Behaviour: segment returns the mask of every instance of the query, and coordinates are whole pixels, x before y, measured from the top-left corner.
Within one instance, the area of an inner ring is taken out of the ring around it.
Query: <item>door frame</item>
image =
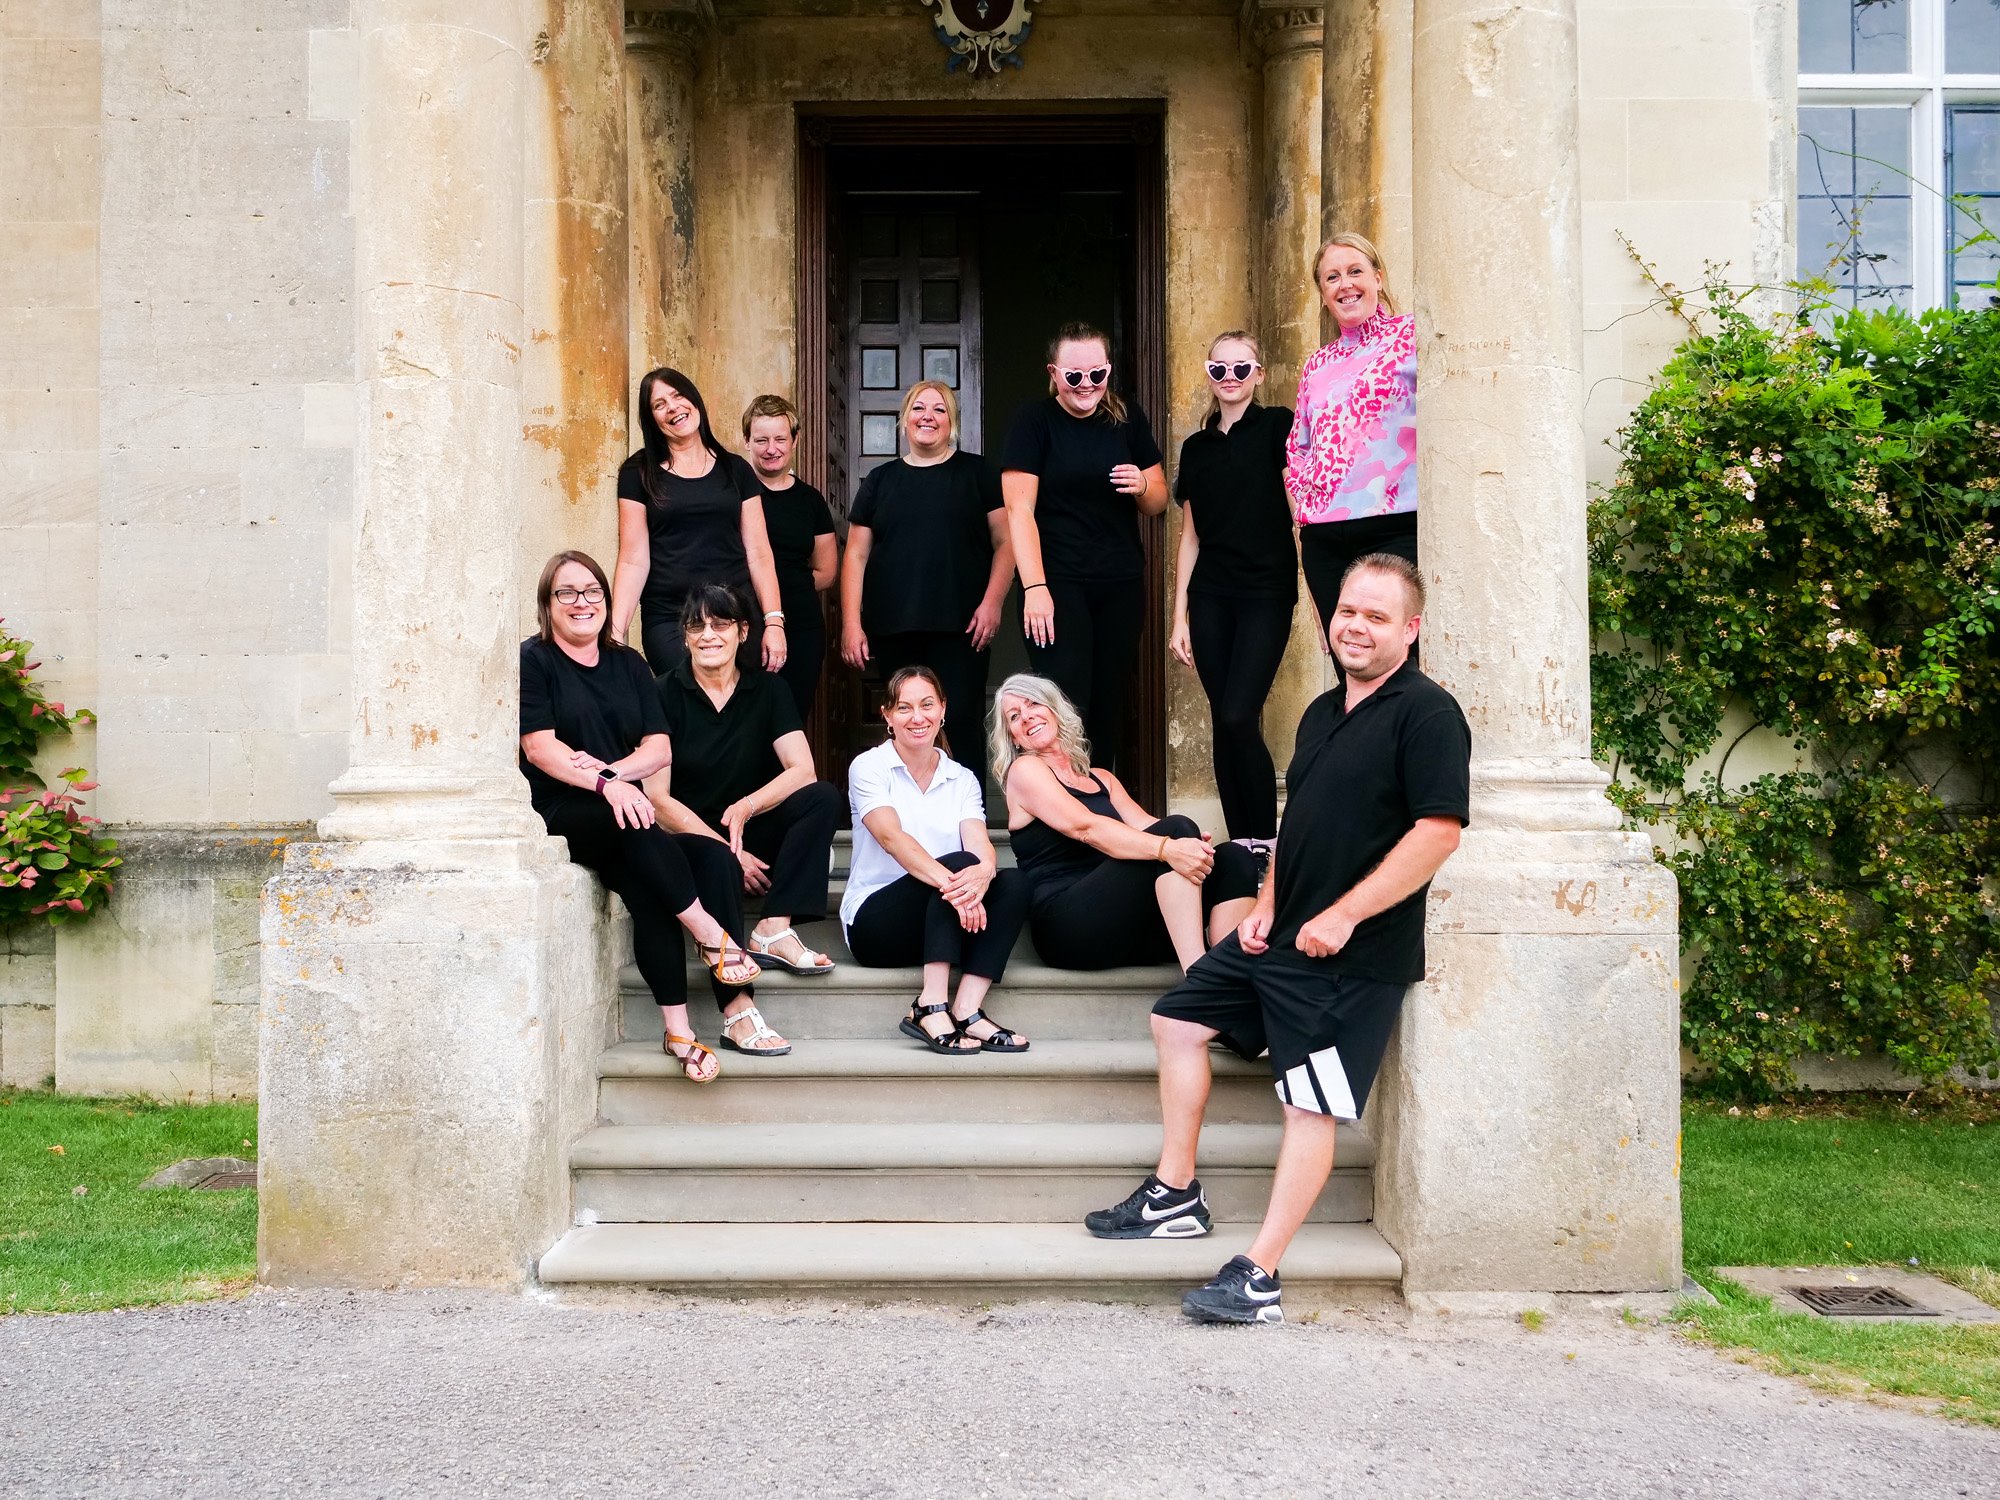
[[[1134,149],[1135,250],[1133,392],[1164,443],[1170,439],[1167,398],[1165,178],[1163,102],[1134,100],[1120,113],[1083,112],[1082,106],[1056,106],[1044,113],[1006,114],[945,113],[880,115],[817,112],[801,106],[797,124],[797,367],[794,387],[801,424],[794,460],[799,476],[823,490],[843,516],[847,498],[828,491],[831,360],[839,356],[829,335],[833,205],[829,179],[829,150],[850,146],[1126,145]],[[1166,619],[1169,600],[1165,516],[1140,518],[1146,596],[1135,707],[1140,724],[1150,729],[1139,740],[1129,788],[1143,806],[1166,812],[1167,781]],[[821,695],[810,730],[818,753],[826,748],[825,694]],[[837,657],[837,603],[829,624],[829,668]]]

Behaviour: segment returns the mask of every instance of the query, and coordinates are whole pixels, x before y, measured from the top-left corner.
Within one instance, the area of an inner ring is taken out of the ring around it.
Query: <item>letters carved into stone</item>
[[[932,21],[939,39],[952,55],[946,66],[951,71],[965,65],[973,78],[997,76],[1001,65],[1022,66],[1018,51],[1033,28],[1029,10],[1033,0],[923,0],[933,12]]]

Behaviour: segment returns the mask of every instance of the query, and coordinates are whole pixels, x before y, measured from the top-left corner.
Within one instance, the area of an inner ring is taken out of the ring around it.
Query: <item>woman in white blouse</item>
[[[1028,913],[1029,890],[1018,870],[999,871],[988,832],[978,779],[937,744],[946,705],[937,677],[928,666],[900,668],[888,681],[883,712],[890,738],[850,763],[850,801],[854,827],[852,865],[839,916],[856,963],[872,967],[923,966],[923,990],[898,1028],[936,1053],[1024,1052],[1028,1039],[994,1022],[980,1007],[990,987],[999,980]],[[955,1000],[948,1000],[952,964],[962,971]]]

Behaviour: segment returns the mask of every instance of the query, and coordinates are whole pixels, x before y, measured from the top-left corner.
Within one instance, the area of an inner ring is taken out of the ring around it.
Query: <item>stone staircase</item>
[[[1098,1242],[1080,1227],[1084,1212],[1120,1200],[1153,1166],[1159,1146],[1157,1079],[1146,1014],[1178,972],[1169,968],[1080,973],[1041,966],[1025,939],[989,1008],[1033,1038],[1028,1053],[937,1057],[896,1033],[896,1021],[920,985],[917,971],[857,967],[829,922],[804,934],[841,964],[833,976],[806,980],[779,973],[758,981],[759,1007],[796,1050],[785,1058],[757,1060],[722,1052],[723,1074],[708,1087],[690,1086],[658,1048],[658,1016],[634,969],[625,969],[625,1037],[600,1057],[598,1121],[570,1150],[575,1226],[541,1258],[538,1275],[547,1285],[622,1284],[731,1293],[826,1289],[986,1296],[1035,1292],[1176,1296],[1248,1244],[1263,1207],[1279,1135],[1279,1110],[1267,1069],[1217,1052],[1201,1173],[1217,1223],[1214,1235],[1191,1241]],[[1373,1144],[1357,1126],[1342,1130],[1335,1173],[1283,1266],[1287,1286],[1325,1294],[1391,1291],[1401,1279],[1400,1259],[1373,1227]],[[697,1025],[712,1038],[716,1019],[703,984],[690,983]]]

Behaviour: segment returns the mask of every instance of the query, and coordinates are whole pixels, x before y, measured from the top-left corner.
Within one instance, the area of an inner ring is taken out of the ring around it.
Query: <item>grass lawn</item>
[[[1717,1265],[1899,1264],[1939,1274],[2000,1306],[2000,1099],[1931,1106],[1889,1098],[1844,1097],[1753,1110],[1688,1100],[1684,1114],[1685,1264],[1723,1304],[1684,1311],[1686,1329],[1717,1346],[1744,1351],[1766,1367],[1832,1388],[1919,1398],[1968,1419],[2000,1426],[2000,1325],[1851,1324],[1774,1311],[1771,1304],[1711,1275]]]
[[[256,1197],[254,1190],[140,1190],[137,1184],[178,1159],[213,1156],[255,1157],[255,1104],[176,1106],[0,1090],[0,1313],[78,1311],[201,1299],[246,1286],[255,1273]]]

